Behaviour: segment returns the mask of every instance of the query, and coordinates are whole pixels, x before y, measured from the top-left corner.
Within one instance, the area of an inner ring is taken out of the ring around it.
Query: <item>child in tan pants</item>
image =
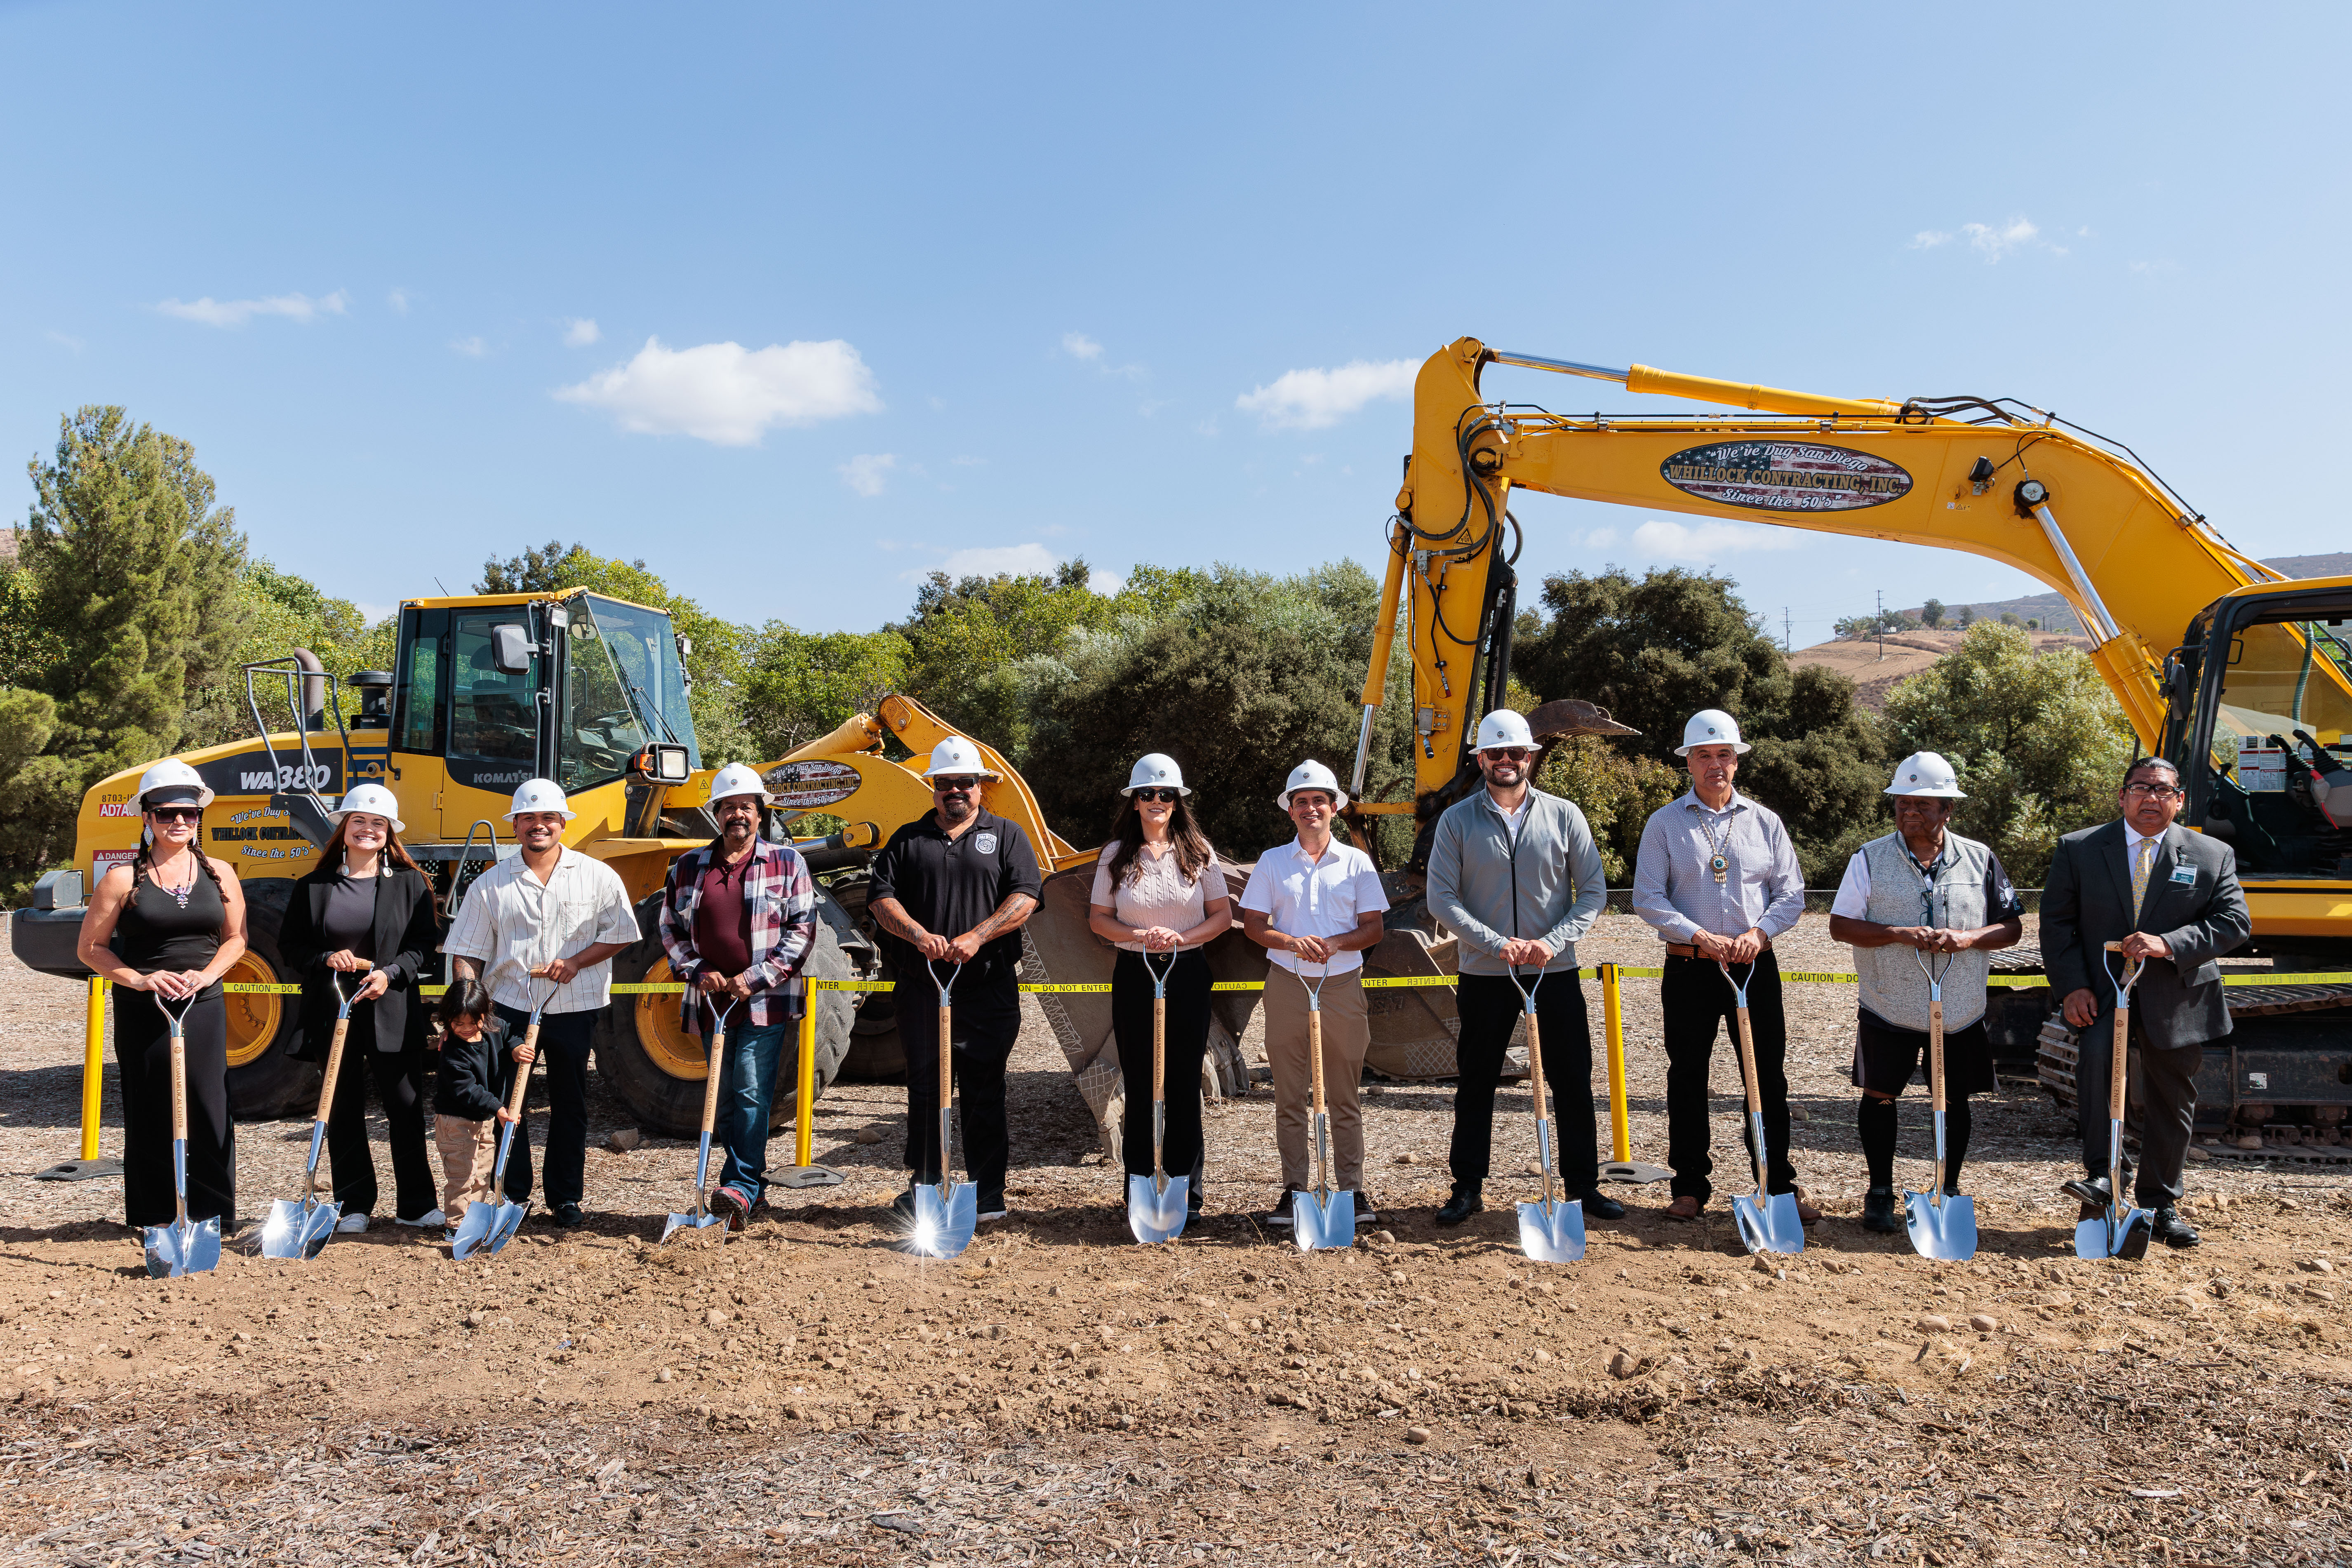
[[[435,1141],[444,1169],[443,1210],[449,1231],[456,1232],[470,1205],[487,1198],[495,1163],[499,1125],[515,1119],[507,1108],[517,1068],[527,1072],[534,1053],[526,1046],[505,1047],[506,1030],[478,979],[462,978],[451,982],[437,1013],[444,1026],[435,1101]],[[528,1140],[519,1139],[509,1159],[505,1178],[506,1196],[518,1203],[530,1195],[531,1173]]]

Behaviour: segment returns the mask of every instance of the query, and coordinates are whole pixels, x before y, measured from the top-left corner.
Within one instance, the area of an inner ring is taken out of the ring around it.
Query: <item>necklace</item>
[[[1713,852],[1708,862],[1716,886],[1727,885],[1728,863],[1727,850],[1729,823],[1725,824],[1723,833],[1719,836],[1706,809],[1701,802],[1699,823]]]
[[[187,909],[189,898],[194,884],[196,873],[192,870],[187,881],[183,885],[173,886],[163,882],[159,874],[153,878],[155,884],[173,899],[178,908],[184,910]]]

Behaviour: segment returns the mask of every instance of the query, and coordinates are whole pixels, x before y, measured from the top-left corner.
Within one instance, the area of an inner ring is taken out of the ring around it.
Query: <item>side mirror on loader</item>
[[[527,674],[533,650],[531,642],[524,627],[519,624],[508,623],[496,626],[492,633],[493,661],[498,670],[509,674]]]

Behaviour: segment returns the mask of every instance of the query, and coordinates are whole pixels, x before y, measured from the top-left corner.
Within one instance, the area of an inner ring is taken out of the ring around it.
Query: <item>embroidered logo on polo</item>
[[[985,856],[992,856],[997,852],[998,837],[992,831],[984,831],[974,835],[974,847],[977,853]]]

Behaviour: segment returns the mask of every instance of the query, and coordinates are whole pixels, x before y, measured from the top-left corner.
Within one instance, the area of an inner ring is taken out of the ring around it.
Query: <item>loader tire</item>
[[[698,1134],[706,1079],[702,1040],[679,1027],[680,999],[674,992],[616,995],[598,1016],[593,1036],[594,1062],[600,1077],[646,1131],[679,1137]],[[817,1009],[815,1081],[819,1098],[834,1079],[849,1047],[853,996],[847,993],[822,993],[812,998]],[[656,892],[637,904],[640,940],[613,960],[615,983],[666,982],[672,978],[656,928],[661,895]],[[842,950],[834,920],[819,918],[814,947],[803,973],[814,978],[854,979],[853,964]],[[770,1131],[790,1125],[797,1112],[797,1036],[781,1052]]]
[[[225,1082],[232,1121],[258,1121],[314,1114],[323,1071],[320,1064],[294,1060],[290,1054],[300,1038],[299,996],[246,993],[228,995],[230,1063]],[[223,978],[230,983],[289,984],[296,982],[279,956],[278,937],[295,883],[289,877],[244,880],[248,952]]]

